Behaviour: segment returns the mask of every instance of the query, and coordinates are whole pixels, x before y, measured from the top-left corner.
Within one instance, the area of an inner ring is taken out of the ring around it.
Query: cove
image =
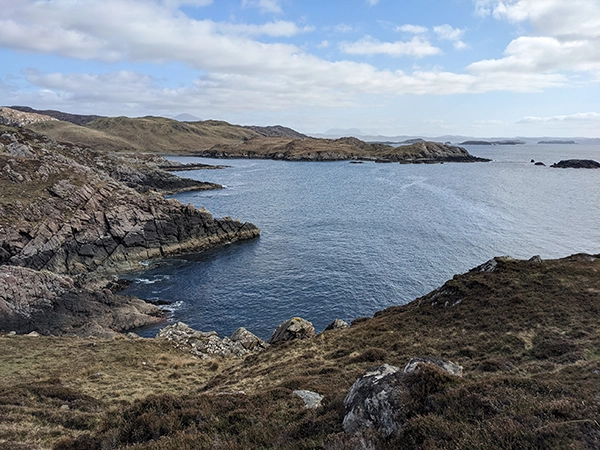
[[[600,236],[596,228],[600,214],[600,170],[542,168],[529,162],[533,159],[550,163],[569,158],[600,159],[599,146],[524,145],[516,147],[467,147],[472,154],[493,159],[490,163],[416,165],[334,162],[293,162],[258,160],[217,160],[176,157],[180,161],[230,165],[229,169],[187,172],[184,176],[225,185],[222,191],[187,192],[173,196],[183,203],[206,208],[216,217],[230,216],[254,223],[262,229],[260,239],[153,263],[146,269],[130,276],[133,282],[126,292],[145,299],[171,301],[171,321],[182,321],[199,330],[216,332],[226,337],[241,325],[266,340],[278,324],[296,315],[311,321],[319,332],[337,317],[348,321],[375,313],[389,306],[403,304],[434,289],[455,274],[464,272],[496,256],[556,258],[579,252],[600,253]],[[140,330],[141,335],[153,336],[157,329]]]

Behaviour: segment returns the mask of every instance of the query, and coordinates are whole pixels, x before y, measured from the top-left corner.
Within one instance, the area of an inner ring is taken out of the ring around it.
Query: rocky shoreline
[[[159,309],[138,299],[115,295],[110,288],[110,275],[139,269],[142,261],[188,252],[198,251],[229,243],[258,237],[261,231],[254,225],[227,218],[216,219],[208,212],[163,197],[163,193],[185,190],[214,189],[220,186],[177,177],[158,167],[167,164],[163,157],[123,156],[108,155],[71,145],[57,143],[46,137],[21,128],[0,126],[0,187],[3,193],[0,203],[0,291],[0,330],[23,332],[36,331],[47,334],[105,335],[156,322],[162,316]]]
[[[434,142],[423,141],[408,145],[394,146],[378,143],[368,143],[352,137],[348,137],[333,140],[314,138],[293,139],[285,138],[272,138],[250,139],[234,144],[218,144],[207,150],[195,152],[193,156],[222,159],[240,158],[251,159],[266,159],[292,161],[355,161],[394,162],[404,164],[420,164],[450,162],[489,162],[489,159],[472,156],[465,148]]]

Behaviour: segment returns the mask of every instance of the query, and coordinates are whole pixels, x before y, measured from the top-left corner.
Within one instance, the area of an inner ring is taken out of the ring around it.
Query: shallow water
[[[263,338],[268,338],[278,323],[297,315],[312,321],[319,332],[335,318],[351,320],[391,306],[405,303],[437,287],[457,273],[464,272],[496,256],[557,258],[579,252],[600,253],[600,170],[555,169],[532,165],[531,159],[549,164],[568,158],[600,159],[600,147],[579,145],[524,145],[516,146],[468,146],[470,153],[495,160],[489,163],[420,165],[332,162],[293,162],[254,160],[213,160],[202,158],[172,158],[177,160],[230,165],[229,169],[187,172],[180,175],[226,185],[224,190],[185,193],[174,196],[182,202],[209,209],[217,218],[227,215],[256,223],[263,231],[259,239],[159,262],[131,277],[134,281],[126,292],[143,298],[172,301],[170,321],[180,320],[199,330],[214,330],[224,337],[242,325]],[[140,330],[141,335],[153,336],[157,329]]]

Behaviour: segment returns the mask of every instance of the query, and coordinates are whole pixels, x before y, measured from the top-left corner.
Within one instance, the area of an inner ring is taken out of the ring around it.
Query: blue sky
[[[156,115],[171,117],[181,113],[247,125],[286,125],[306,133],[321,133],[331,129],[360,129],[364,134],[437,136],[447,134],[478,136],[577,136],[600,137],[600,0],[159,0],[0,0],[0,103],[86,114],[139,116]]]

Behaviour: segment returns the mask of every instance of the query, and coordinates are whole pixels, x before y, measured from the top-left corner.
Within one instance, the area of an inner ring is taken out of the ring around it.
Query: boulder
[[[349,324],[346,322],[340,319],[335,319],[333,322],[328,325],[325,329],[325,331],[332,330],[348,328]]]
[[[428,364],[436,366],[443,370],[449,374],[455,376],[462,377],[463,373],[463,368],[451,362],[437,357],[431,356],[427,356],[423,357],[416,357],[411,359],[404,369],[404,373],[413,373],[419,370],[419,367],[423,364]]]
[[[427,356],[411,359],[404,370],[387,364],[369,370],[356,380],[344,400],[344,404],[346,412],[343,422],[343,428],[346,433],[361,433],[367,431],[372,431],[385,436],[391,435],[399,430],[403,424],[403,417],[410,413],[411,403],[424,400],[418,397],[424,389],[413,389],[420,383],[431,383],[435,377],[426,377],[426,371],[444,373],[446,379],[462,376],[462,367],[437,357]]]
[[[271,344],[299,339],[307,339],[313,337],[315,333],[313,324],[299,317],[295,317],[279,325],[271,337],[267,342]]]
[[[315,409],[321,406],[321,402],[324,397],[317,393],[311,391],[305,390],[293,390],[293,394],[299,397],[304,401],[306,409]]]
[[[240,327],[231,335],[230,340],[238,343],[242,345],[245,349],[249,350],[253,350],[257,348],[266,348],[266,343],[261,339],[243,327]]]
[[[352,386],[344,401],[346,412],[343,422],[344,432],[350,433],[366,429],[373,429],[386,435],[390,435],[399,429],[400,425],[396,419],[398,412],[402,409],[402,405],[398,400],[398,391],[402,389],[399,385],[402,375],[401,370],[397,367],[385,364],[365,372]]]

